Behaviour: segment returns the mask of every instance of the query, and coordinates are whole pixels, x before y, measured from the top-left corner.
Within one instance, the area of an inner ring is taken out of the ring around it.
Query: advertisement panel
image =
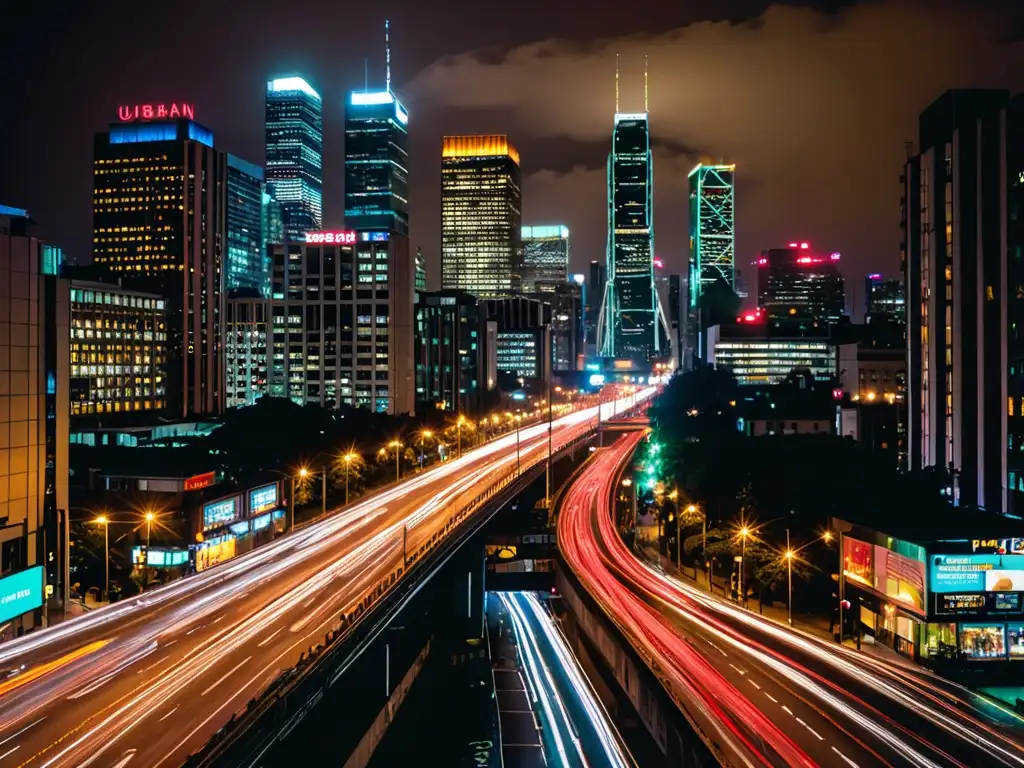
[[[272,509],[278,505],[278,483],[273,483],[268,485],[263,486],[253,489],[249,493],[249,516],[256,515],[262,512]]]
[[[873,545],[850,537],[845,537],[843,542],[844,556],[844,572],[848,580],[854,581],[865,585],[874,589]]]
[[[184,480],[184,491],[190,491],[199,490],[215,484],[216,480],[216,472],[210,471],[189,477]]]
[[[4,622],[41,607],[43,603],[44,585],[44,568],[40,565],[0,579],[0,622]]]
[[[206,504],[203,508],[203,531],[224,526],[236,520],[241,516],[240,503],[241,497],[237,495]]]
[[[1024,592],[1024,555],[975,554],[971,555],[934,555],[929,557],[930,569],[930,588],[935,593],[957,592]]]
[[[889,597],[897,600],[923,615],[925,611],[925,564],[876,544],[874,550],[874,588]]]
[[[232,558],[236,553],[236,539],[232,536],[213,540],[196,551],[196,570],[201,571]]]
[[[961,654],[967,659],[976,660],[1005,659],[1007,655],[1006,638],[1006,626],[1002,624],[959,624],[959,642]]]

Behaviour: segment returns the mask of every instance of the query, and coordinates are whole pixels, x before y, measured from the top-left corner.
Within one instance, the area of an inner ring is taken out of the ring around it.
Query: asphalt
[[[409,553],[446,534],[453,514],[516,469],[518,436],[513,432],[432,470],[332,514],[325,519],[210,570],[0,646],[0,766],[86,766],[91,764],[156,768],[178,765],[291,666],[350,610],[402,565],[404,529]],[[521,429],[518,448],[524,468],[546,458],[546,423]],[[596,408],[577,411],[555,422],[553,441],[556,447],[594,426]],[[611,417],[611,403],[605,403],[603,418]]]
[[[720,759],[786,765],[872,766],[876,765],[961,766],[1024,765],[1024,731],[1019,718],[954,683],[791,630],[674,579],[634,557],[622,543],[611,522],[611,497],[618,473],[634,447],[637,438],[627,438],[599,453],[564,496],[559,533],[560,544],[578,578],[654,669],[692,723],[707,734]]]

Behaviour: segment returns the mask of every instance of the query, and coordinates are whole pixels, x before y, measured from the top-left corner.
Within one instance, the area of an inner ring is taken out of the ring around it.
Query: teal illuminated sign
[[[5,622],[42,606],[43,602],[43,586],[44,570],[42,566],[38,566],[12,575],[0,580],[0,622]]]

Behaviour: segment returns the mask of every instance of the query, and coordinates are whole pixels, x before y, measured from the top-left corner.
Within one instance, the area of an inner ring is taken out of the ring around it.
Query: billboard
[[[237,495],[211,502],[203,506],[203,531],[224,526],[235,521],[241,516],[240,503],[241,497]]]
[[[236,540],[232,535],[209,542],[196,550],[196,571],[201,571],[232,558],[237,553]]]
[[[874,588],[888,597],[898,600],[902,603],[923,613],[925,612],[925,563],[875,544],[874,551]]]
[[[249,515],[255,515],[274,508],[278,503],[278,485],[276,482],[253,489],[249,493]]]
[[[971,555],[929,555],[930,577],[930,588],[934,593],[962,592],[1024,592],[1024,555],[975,554]]]
[[[5,622],[42,606],[44,590],[43,586],[44,570],[43,566],[36,566],[4,578],[0,579],[0,622]]]

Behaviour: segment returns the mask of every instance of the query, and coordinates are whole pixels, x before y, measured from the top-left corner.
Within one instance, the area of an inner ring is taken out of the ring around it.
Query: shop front
[[[918,545],[871,531],[853,529],[842,537],[844,592],[852,607],[856,606],[860,629],[902,654],[916,659],[919,654],[919,627],[924,625],[926,618],[926,585],[925,550]]]
[[[198,571],[220,563],[272,541],[275,535],[283,530],[286,522],[279,482],[273,482],[210,501],[201,506],[199,517],[199,528],[193,548],[193,568]]]

